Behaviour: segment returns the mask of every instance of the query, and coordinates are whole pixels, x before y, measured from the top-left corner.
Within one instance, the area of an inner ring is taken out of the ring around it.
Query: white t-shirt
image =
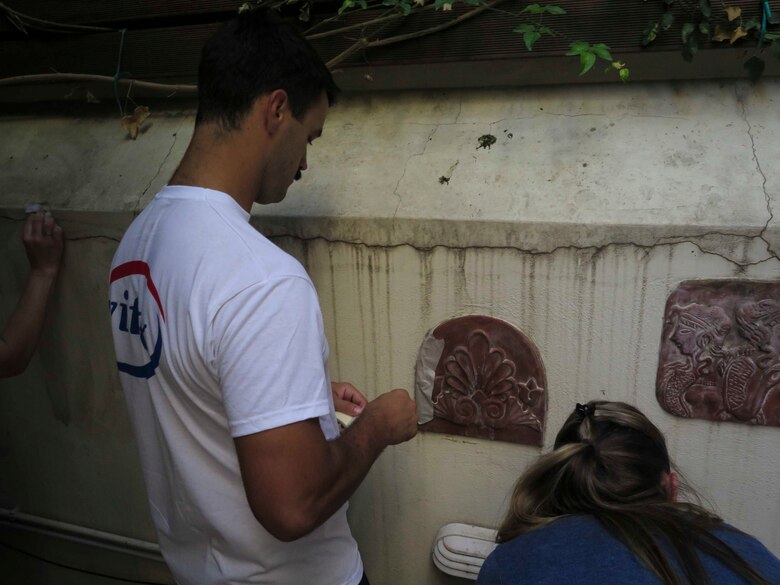
[[[358,585],[363,573],[362,561],[346,520],[346,504],[318,529],[298,540],[287,544],[274,538],[254,519],[244,491],[233,438],[316,417],[327,441],[339,436],[326,364],[328,352],[316,291],[302,266],[251,227],[248,214],[227,194],[202,188],[166,186],[129,227],[114,257],[110,279],[109,302],[118,367],[138,443],[151,509],[163,554],[180,585],[266,584],[271,585]]]

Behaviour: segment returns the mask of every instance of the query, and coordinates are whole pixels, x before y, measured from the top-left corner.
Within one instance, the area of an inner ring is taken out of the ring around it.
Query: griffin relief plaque
[[[540,354],[531,340],[518,329],[505,321],[486,316],[474,315],[452,319],[441,324],[427,334],[419,353],[416,372],[416,394],[420,430],[536,445],[542,445],[546,403],[546,377]]]
[[[657,379],[656,393],[658,401],[665,410],[676,416],[759,425],[780,426],[780,281],[722,280],[683,281],[667,300]]]

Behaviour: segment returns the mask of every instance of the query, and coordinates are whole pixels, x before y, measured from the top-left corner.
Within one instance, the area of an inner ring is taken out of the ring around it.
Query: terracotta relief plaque
[[[684,281],[667,300],[657,379],[656,395],[661,406],[672,414],[683,417],[761,425],[780,426],[780,281],[720,280]]]
[[[505,321],[485,316],[474,315],[453,319],[442,323],[428,334],[419,354],[416,373],[416,397],[421,430],[537,445],[542,444],[546,402],[546,377],[540,355],[533,342],[519,330]]]

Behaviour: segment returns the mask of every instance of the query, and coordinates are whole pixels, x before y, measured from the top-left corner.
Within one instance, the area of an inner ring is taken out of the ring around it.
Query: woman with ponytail
[[[510,508],[498,532],[498,548],[485,560],[477,585],[573,584],[580,585],[780,585],[780,561],[755,539],[723,523],[721,519],[697,504],[678,502],[678,492],[686,488],[672,469],[663,434],[640,412],[630,405],[617,402],[593,401],[584,405],[578,404],[557,435],[553,451],[541,457],[518,481],[511,499]]]

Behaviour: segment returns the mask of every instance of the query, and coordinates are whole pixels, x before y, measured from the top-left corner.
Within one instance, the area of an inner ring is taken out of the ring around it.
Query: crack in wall
[[[104,239],[113,241],[119,243],[120,239],[115,237],[106,235],[98,234],[86,236],[72,237],[68,237],[67,234],[63,237],[65,241],[80,241],[98,239]],[[26,217],[16,218],[4,215],[0,215],[0,220],[4,220],[16,223],[21,223],[26,221]]]
[[[175,146],[178,138],[178,134],[181,130],[184,121],[184,117],[175,132],[172,134],[173,138],[173,141],[168,151],[159,166],[156,172],[147,185],[137,200],[134,211],[136,215],[140,212],[141,204],[144,197],[151,187],[154,182],[161,173],[163,168],[171,154],[173,149]]]
[[[649,252],[661,248],[670,248],[687,243],[699,250],[702,254],[721,258],[736,268],[739,273],[744,273],[747,268],[758,266],[774,260],[780,260],[774,253],[763,259],[750,262],[740,262],[718,252],[706,248],[695,240],[708,236],[719,236],[744,237],[751,239],[758,237],[736,233],[717,231],[712,231],[694,236],[664,236],[649,245],[631,241],[616,241],[598,245],[580,246],[572,244],[556,246],[548,250],[512,246],[470,245],[457,246],[442,244],[423,246],[407,242],[400,242],[396,244],[369,244],[362,241],[333,238],[322,236],[305,237],[288,234],[267,236],[271,241],[286,238],[302,242],[322,241],[331,244],[342,244],[370,249],[390,250],[407,247],[419,252],[430,252],[436,249],[459,251],[469,250],[482,251],[513,251],[533,256],[551,256],[560,251],[590,252],[594,258],[609,248],[631,247]],[[80,241],[96,239],[104,239],[120,243],[120,238],[101,234],[64,238],[68,241]],[[25,220],[2,215],[0,219],[15,222],[20,222]]]
[[[769,216],[765,224],[758,237],[766,243],[767,250],[772,256],[777,257],[777,253],[772,248],[771,242],[766,237],[766,233],[774,218],[771,202],[771,198],[767,190],[767,177],[762,168],[757,153],[756,145],[752,130],[752,125],[748,119],[744,97],[740,94],[737,86],[735,84],[735,95],[741,111],[741,116],[747,127],[747,133],[750,140],[753,158],[758,172],[762,178],[762,190],[764,194],[766,204],[767,212]]]
[[[433,137],[439,129],[440,125],[435,125],[432,132],[428,136],[424,144],[421,152],[411,154],[404,164],[403,171],[393,190],[393,193],[398,200],[391,220],[395,220],[402,204],[402,197],[398,190],[402,181],[405,177],[407,170],[409,164],[413,158],[424,155],[429,144]]]
[[[402,242],[395,244],[368,244],[364,242],[320,236],[310,237],[297,236],[288,234],[267,236],[271,240],[287,238],[302,242],[322,241],[331,244],[342,244],[371,249],[389,250],[407,247],[419,252],[430,252],[436,249],[452,250],[461,252],[465,250],[485,251],[513,251],[532,256],[551,256],[560,251],[591,252],[594,258],[609,248],[630,247],[643,250],[647,253],[660,248],[671,248],[685,243],[690,244],[699,250],[702,254],[721,258],[730,264],[740,273],[744,273],[747,268],[757,266],[779,259],[773,255],[764,259],[751,262],[740,262],[723,254],[702,247],[700,243],[688,236],[671,237],[676,241],[668,241],[670,237],[660,238],[651,244],[645,244],[629,241],[617,241],[598,245],[578,246],[573,244],[557,246],[549,250],[542,250],[512,246],[471,245],[455,246],[444,244],[437,244],[430,246],[422,246],[407,242]],[[721,232],[712,232],[705,235],[717,235]],[[699,235],[692,238],[702,237]]]

